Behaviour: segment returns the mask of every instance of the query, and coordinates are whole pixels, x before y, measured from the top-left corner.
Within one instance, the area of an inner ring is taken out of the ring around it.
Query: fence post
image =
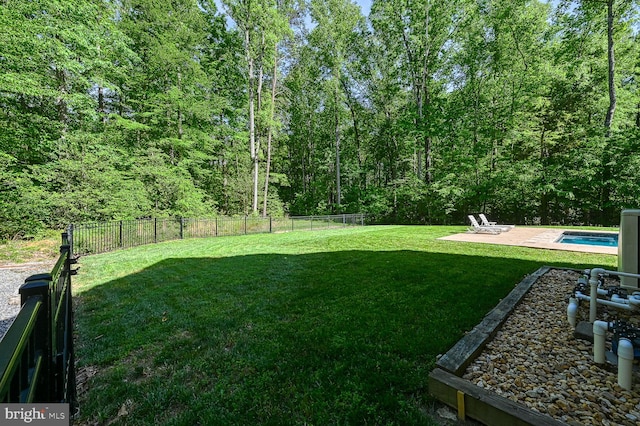
[[[180,239],[184,239],[184,219],[182,216],[180,219]]]
[[[273,217],[269,216],[269,233],[270,233],[274,232],[272,230],[272,218]]]
[[[55,393],[53,383],[51,377],[55,375],[53,368],[52,330],[51,317],[52,316],[50,286],[51,284],[51,274],[46,273],[33,275],[25,279],[25,283],[20,287],[19,292],[21,299],[21,305],[24,305],[29,298],[34,296],[38,296],[42,298],[42,302],[43,312],[38,317],[35,328],[35,337],[34,341],[38,345],[37,349],[42,351],[42,355],[43,369],[41,386],[43,386],[43,391],[38,391],[38,397],[47,400],[51,400]]]
[[[119,247],[122,248],[123,246],[123,222],[121,219],[119,222]]]
[[[154,243],[157,243],[157,218],[154,218]]]
[[[72,415],[76,413],[77,401],[73,348],[73,329],[71,283],[71,276],[75,273],[70,269],[73,262],[70,235],[71,228],[67,227],[67,232],[63,232],[59,258],[51,273],[38,274],[29,276],[19,290],[22,305],[30,305],[33,313],[30,318],[23,318],[29,320],[29,334],[20,336],[22,346],[19,364],[11,379],[9,393],[20,392],[10,397],[13,401],[30,402],[69,402]]]
[[[247,215],[245,215],[244,222],[244,233],[246,236],[247,232]]]
[[[217,238],[218,234],[218,218],[216,215],[215,220],[215,235]]]
[[[75,254],[74,252],[73,241],[73,236],[74,227],[73,223],[72,223],[68,225],[67,230],[67,235],[70,253],[71,257]]]
[[[342,216],[343,227],[346,227],[346,216],[344,213]]]
[[[60,397],[70,404],[71,415],[76,414],[78,407],[75,368],[75,355],[73,333],[73,305],[71,276],[77,273],[76,271],[71,269],[71,265],[76,263],[75,259],[71,258],[72,254],[70,245],[66,244],[69,240],[63,235],[63,244],[60,248],[60,255],[63,256],[66,250],[66,257],[63,274],[65,283],[64,292],[64,309],[65,313],[62,346],[62,356],[59,357],[61,362],[58,367],[58,371],[60,375]]]

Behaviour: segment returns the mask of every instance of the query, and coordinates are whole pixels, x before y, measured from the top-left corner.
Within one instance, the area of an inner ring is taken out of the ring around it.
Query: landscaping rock
[[[0,267],[0,341],[12,323],[20,309],[20,297],[18,291],[25,279],[32,275],[40,273],[50,272],[53,266],[53,262],[44,262],[40,263],[35,263],[19,265],[5,266]]]
[[[575,271],[551,270],[537,281],[482,353],[469,366],[462,378],[526,406],[533,410],[544,413],[569,424],[637,424],[640,412],[640,372],[634,371],[632,391],[623,390],[617,383],[617,371],[615,367],[598,365],[593,362],[592,347],[590,343],[574,338],[574,332],[566,318],[567,301],[579,276]],[[619,317],[640,326],[640,315],[630,316],[613,308],[599,308],[598,318],[609,321]],[[582,303],[579,310],[580,320],[588,319],[589,304]],[[502,386],[506,383],[513,383],[515,386]]]

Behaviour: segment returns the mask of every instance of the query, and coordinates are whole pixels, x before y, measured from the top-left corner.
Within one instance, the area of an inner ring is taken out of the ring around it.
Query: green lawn
[[[602,266],[616,268],[616,256],[541,250],[516,247],[440,241],[435,238],[464,231],[466,227],[380,226],[359,228],[176,241],[82,258],[80,273],[75,280],[78,366],[94,373],[80,399],[82,423],[203,425],[296,424],[397,424],[434,424],[428,415],[435,401],[428,395],[428,375],[438,355],[445,352],[467,331],[471,329],[527,274],[546,264],[574,267]]]

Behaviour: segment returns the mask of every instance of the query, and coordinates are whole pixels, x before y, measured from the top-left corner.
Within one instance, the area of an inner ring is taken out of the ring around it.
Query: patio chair
[[[499,227],[505,232],[507,232],[515,227],[515,225],[498,225],[497,222],[492,222],[488,221],[485,215],[481,213],[479,214],[482,224],[482,226],[488,226]]]
[[[502,232],[500,228],[492,226],[481,226],[473,215],[467,215],[471,223],[472,227],[468,228],[468,232],[473,233],[478,233],[499,234]]]

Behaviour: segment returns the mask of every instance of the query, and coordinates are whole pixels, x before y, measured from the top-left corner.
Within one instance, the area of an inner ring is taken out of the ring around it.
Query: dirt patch
[[[0,268],[5,267],[18,267],[28,264],[37,264],[41,263],[54,262],[58,256],[61,242],[58,238],[50,238],[46,239],[29,241],[16,240],[0,244]]]
[[[77,394],[79,399],[83,397],[86,392],[88,391],[90,379],[97,375],[99,371],[98,367],[94,366],[86,366],[77,369],[76,376],[76,386]]]

